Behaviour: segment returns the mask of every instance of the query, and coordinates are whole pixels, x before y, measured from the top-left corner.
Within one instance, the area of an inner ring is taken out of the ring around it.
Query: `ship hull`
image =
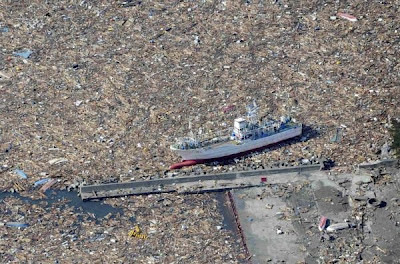
[[[237,155],[241,153],[245,153],[250,151],[259,149],[267,146],[273,144],[292,138],[302,135],[302,127],[300,124],[299,126],[292,128],[276,134],[255,140],[247,140],[240,144],[238,144],[234,141],[230,141],[201,148],[184,150],[174,149],[175,152],[181,156],[183,160],[188,160],[197,161],[217,159],[220,158]]]

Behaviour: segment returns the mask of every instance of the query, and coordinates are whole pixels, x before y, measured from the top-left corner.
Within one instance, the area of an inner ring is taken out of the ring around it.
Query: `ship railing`
[[[296,127],[300,124],[292,123],[287,123],[279,128],[277,127],[275,128],[270,126],[266,127],[262,127],[251,130],[247,130],[244,132],[245,138],[258,139],[267,137]],[[248,135],[250,136],[245,136]]]
[[[206,139],[200,142],[199,143],[199,147],[205,147],[210,145],[219,143],[226,142],[230,140],[230,136],[226,136],[224,137],[217,137],[209,139]]]
[[[177,142],[173,145],[173,148],[184,150],[189,149],[193,149],[207,146],[218,143],[229,141],[233,128],[229,128],[227,129],[221,130],[211,133],[215,135],[215,137],[211,137],[206,134],[201,135],[197,135],[196,138],[186,137],[177,139]]]
[[[227,129],[221,130],[209,133],[203,134],[205,135],[200,135],[200,138],[199,143],[203,146],[209,144],[213,144],[216,142],[226,141],[225,140],[225,138],[229,138],[233,130],[233,128],[229,128]]]
[[[175,144],[172,145],[173,148],[178,149],[184,150],[189,149],[193,149],[198,147],[199,143],[198,139],[196,138],[186,137],[182,137],[184,138],[178,138]]]

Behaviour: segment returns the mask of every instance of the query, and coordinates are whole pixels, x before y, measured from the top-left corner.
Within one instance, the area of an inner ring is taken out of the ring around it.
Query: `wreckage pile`
[[[41,198],[45,188],[71,189],[82,183],[94,183],[168,177],[168,166],[180,159],[168,149],[173,140],[188,133],[190,119],[195,133],[200,129],[209,134],[231,125],[233,119],[244,113],[244,106],[255,98],[262,114],[277,117],[288,112],[308,127],[300,140],[273,147],[269,151],[232,161],[227,165],[209,166],[201,165],[183,170],[186,174],[239,170],[272,164],[307,163],[321,157],[329,157],[345,170],[363,161],[374,160],[388,150],[390,120],[399,115],[400,92],[398,88],[399,53],[398,34],[398,4],[382,2],[339,2],[322,4],[318,1],[296,1],[292,3],[281,1],[207,1],[154,3],[142,1],[0,1],[0,30],[0,191],[17,191],[24,197]],[[49,254],[61,240],[44,242]],[[22,230],[35,246],[32,227]],[[7,229],[8,242],[22,233]],[[9,201],[8,210],[18,213],[16,201]],[[42,211],[30,210],[33,219],[37,219]],[[45,215],[52,224],[58,215]],[[201,256],[188,253],[188,258],[200,260]],[[348,16],[339,16],[337,12],[353,14],[356,20]],[[16,257],[15,252],[7,252],[7,259]],[[193,243],[203,243],[203,237],[196,237]],[[52,229],[54,238],[62,230]],[[41,236],[48,229],[35,231]],[[17,257],[22,259],[26,256],[21,251]],[[18,221],[7,217],[6,222]],[[177,252],[180,257],[187,253]]]
[[[114,263],[169,263],[173,262],[184,263],[193,259],[199,262],[211,261],[215,263],[237,263],[245,258],[237,242],[233,237],[232,232],[223,228],[222,217],[219,213],[214,196],[206,195],[179,196],[175,195],[155,195],[146,197],[142,196],[107,200],[98,213],[103,215],[97,215],[93,213],[79,210],[63,199],[49,203],[42,201],[38,203],[14,198],[5,198],[0,204],[0,210],[2,214],[0,241],[0,258],[2,263],[27,262],[65,262],[72,263],[79,262],[94,263],[99,262]],[[108,211],[106,203],[113,206],[110,213],[104,216],[104,211]],[[139,230],[139,235],[133,236],[135,229]]]
[[[396,43],[397,9],[389,4],[370,2],[366,4],[342,3],[321,5],[312,1],[300,1],[293,3],[276,2],[214,3],[209,1],[154,4],[135,1],[104,3],[80,2],[72,3],[61,1],[53,4],[36,1],[32,3],[1,3],[2,12],[0,24],[1,43],[0,62],[2,100],[0,104],[1,118],[1,172],[7,176],[0,180],[1,187],[8,181],[10,169],[19,168],[34,180],[46,177],[58,177],[72,181],[77,175],[89,182],[108,180],[111,176],[118,180],[145,179],[152,175],[164,176],[162,172],[179,159],[168,149],[174,138],[187,135],[189,119],[196,134],[200,126],[205,134],[231,125],[234,118],[244,113],[246,104],[256,99],[261,114],[276,117],[288,112],[308,127],[302,143],[296,142],[253,157],[241,159],[233,167],[239,169],[253,163],[294,162],[323,156],[333,159],[339,166],[350,166],[368,160],[375,160],[385,142],[389,140],[388,128],[390,119],[399,115],[400,92],[396,87],[399,47]],[[338,11],[351,13],[358,18],[355,23],[337,16]],[[50,166],[49,160],[64,158],[65,162]],[[200,167],[209,172],[213,167]]]

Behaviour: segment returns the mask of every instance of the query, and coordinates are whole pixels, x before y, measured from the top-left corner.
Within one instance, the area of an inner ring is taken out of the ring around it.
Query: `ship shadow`
[[[225,165],[233,165],[237,163],[237,158],[243,159],[251,157],[262,153],[267,152],[273,151],[284,147],[296,144],[300,142],[306,142],[321,135],[320,130],[307,125],[303,125],[302,135],[277,143],[269,145],[259,148],[225,157],[208,160],[204,163],[206,166]]]

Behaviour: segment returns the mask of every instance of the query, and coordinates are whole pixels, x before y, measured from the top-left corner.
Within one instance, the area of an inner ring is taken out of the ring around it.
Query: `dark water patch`
[[[44,193],[48,198],[39,199],[35,200],[28,197],[21,196],[19,193],[3,192],[0,193],[0,202],[6,198],[11,197],[21,200],[26,203],[33,204],[37,204],[41,205],[45,209],[49,209],[54,205],[52,204],[62,203],[61,208],[69,206],[73,207],[76,212],[88,213],[94,215],[97,221],[103,218],[110,213],[112,218],[119,214],[122,215],[124,210],[120,208],[111,207],[113,206],[106,204],[102,201],[87,201],[83,202],[77,194],[78,193],[73,191],[69,192],[65,190],[49,190]]]

